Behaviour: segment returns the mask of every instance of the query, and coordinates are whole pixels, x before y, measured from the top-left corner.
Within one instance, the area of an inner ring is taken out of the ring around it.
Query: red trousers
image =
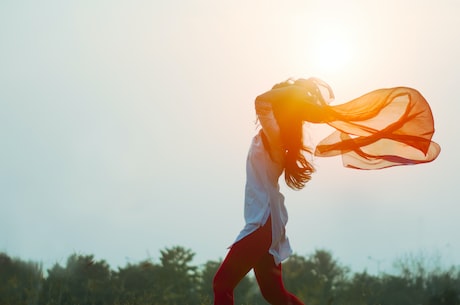
[[[252,269],[254,269],[255,276],[263,296],[267,302],[273,305],[304,305],[301,301],[285,289],[282,279],[282,275],[281,264],[277,265],[275,264],[273,256],[268,252],[271,244],[271,222],[269,218],[265,225],[236,243],[231,248],[225,259],[217,271],[213,281],[214,299],[214,305],[233,305],[233,290],[245,275]]]

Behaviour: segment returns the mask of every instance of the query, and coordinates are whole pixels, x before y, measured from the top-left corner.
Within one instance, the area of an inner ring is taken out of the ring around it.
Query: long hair
[[[283,143],[286,150],[284,176],[286,184],[292,189],[299,190],[303,188],[307,182],[311,180],[311,176],[315,169],[313,165],[306,158],[305,153],[311,154],[312,150],[303,143],[303,120],[294,117],[287,122],[280,121],[280,130]]]
[[[286,184],[291,188],[295,190],[299,190],[303,188],[307,182],[311,180],[311,174],[315,172],[315,168],[307,159],[305,155],[312,154],[312,149],[304,144],[303,127],[304,120],[301,115],[301,106],[298,101],[288,101],[288,100],[274,107],[274,114],[280,129],[281,139],[286,150],[284,176]],[[317,85],[322,85],[321,81],[314,78],[305,80],[294,81],[290,79],[282,83],[276,84],[272,89],[295,85],[306,87],[308,90],[308,97],[313,99],[320,104],[325,102]]]

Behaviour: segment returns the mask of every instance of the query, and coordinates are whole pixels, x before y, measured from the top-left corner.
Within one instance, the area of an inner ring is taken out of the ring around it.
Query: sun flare
[[[317,33],[314,38],[311,51],[312,61],[318,70],[330,73],[337,72],[343,70],[351,61],[353,52],[352,49],[352,44],[345,31],[337,27],[331,27]]]

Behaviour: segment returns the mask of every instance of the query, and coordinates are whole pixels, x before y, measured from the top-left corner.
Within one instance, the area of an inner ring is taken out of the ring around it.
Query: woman
[[[244,215],[246,224],[229,251],[217,272],[213,281],[214,297],[214,305],[233,305],[233,290],[244,276],[253,269],[263,297],[272,305],[294,305],[303,304],[300,300],[285,289],[282,279],[281,262],[289,256],[292,251],[285,233],[285,228],[288,218],[283,196],[280,192],[278,180],[284,171],[284,180],[291,189],[301,190],[310,179],[315,169],[303,154],[313,152],[303,144],[303,122],[327,123],[338,130],[318,144],[315,154],[321,156],[343,155],[344,165],[352,168],[373,169],[399,165],[429,162],[435,159],[439,153],[439,146],[430,140],[434,131],[431,113],[427,103],[417,91],[407,88],[382,89],[370,93],[348,103],[336,106],[329,106],[328,102],[333,99],[332,90],[327,84],[315,78],[284,82],[276,85],[269,91],[257,97],[255,101],[256,114],[262,128],[252,140],[247,159]]]

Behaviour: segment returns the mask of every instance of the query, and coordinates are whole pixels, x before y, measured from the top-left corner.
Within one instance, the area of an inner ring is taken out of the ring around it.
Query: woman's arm
[[[320,104],[316,95],[311,94],[307,88],[296,85],[289,85],[287,86],[275,88],[260,95],[256,98],[256,102],[267,102],[271,104],[274,111],[278,113],[279,117],[287,115],[287,116],[295,114],[301,116],[302,120],[314,123],[321,123],[326,122],[331,119],[329,106],[325,104]]]
[[[285,151],[283,147],[279,126],[275,118],[274,113],[272,108],[272,104],[266,101],[256,99],[255,106],[257,115],[260,123],[262,127],[262,130],[269,144],[269,150],[271,158],[275,161],[282,164],[284,161],[284,157]]]

